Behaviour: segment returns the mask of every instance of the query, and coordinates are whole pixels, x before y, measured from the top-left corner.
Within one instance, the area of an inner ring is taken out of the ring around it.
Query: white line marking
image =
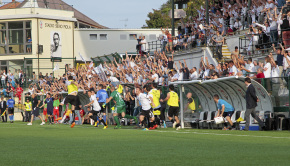
[[[192,130],[175,131],[171,131],[155,130],[148,130],[148,132],[152,132],[169,133],[186,134],[191,134],[208,135],[226,136],[249,137],[260,138],[265,138],[282,139],[290,139],[290,137],[282,137],[264,136],[247,135],[243,135],[237,134],[239,135],[233,134],[226,134],[212,133],[208,133],[204,131],[199,132],[193,131],[195,132],[191,132]],[[19,127],[14,126],[8,127],[9,126],[5,127],[0,127],[0,129],[3,128],[21,128]],[[96,129],[93,127],[89,127],[79,126],[76,128],[83,128]],[[141,131],[143,130],[138,130],[134,129],[126,128],[126,130],[132,130]],[[25,124],[14,124],[13,125],[26,126],[26,124]],[[55,127],[59,125],[44,125],[50,127],[55,126]],[[0,126],[3,125],[9,124],[10,123],[2,123],[4,124],[0,124]],[[60,126],[65,126],[62,124],[60,124]],[[112,128],[107,128],[110,129],[114,129]],[[36,123],[35,125],[37,125]],[[13,124],[10,124],[11,125]]]
[[[247,135],[241,135],[229,134],[225,134],[211,133],[195,132],[184,132],[180,131],[182,132],[172,131],[164,131],[152,130],[150,131],[157,132],[167,132],[181,134],[186,134],[190,133],[195,134],[206,135],[210,135],[225,136],[230,136],[245,137],[263,138],[267,138],[282,139],[290,139],[290,137],[277,137],[267,136],[263,136]],[[187,129],[186,131],[188,131]]]

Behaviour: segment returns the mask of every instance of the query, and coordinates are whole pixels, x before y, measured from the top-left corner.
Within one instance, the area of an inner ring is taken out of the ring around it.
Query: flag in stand
[[[100,78],[104,81],[107,81],[106,75],[102,66],[102,65],[101,63],[98,67],[99,73]]]
[[[92,61],[89,65],[90,68],[93,67],[93,63]]]
[[[54,68],[53,71],[59,70],[59,66],[58,63],[57,63]]]
[[[86,62],[86,61],[80,53],[79,54],[79,55],[81,59],[85,64]]]

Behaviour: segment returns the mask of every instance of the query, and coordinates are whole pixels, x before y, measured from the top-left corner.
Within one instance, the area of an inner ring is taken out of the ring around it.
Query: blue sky
[[[125,28],[125,22],[120,20],[128,19],[127,28],[140,28],[147,23],[144,20],[148,19],[147,14],[153,10],[151,9],[159,9],[161,5],[168,0],[63,0],[67,3],[74,6],[78,10],[94,20],[100,24],[106,26],[110,28]]]

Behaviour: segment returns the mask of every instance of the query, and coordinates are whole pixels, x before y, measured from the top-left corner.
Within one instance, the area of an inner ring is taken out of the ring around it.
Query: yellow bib
[[[123,92],[123,86],[121,85],[120,84],[117,90],[121,95]]]
[[[178,102],[179,98],[176,92],[172,91],[170,91],[169,94],[170,94],[170,98],[168,99],[167,104],[170,106],[179,107],[179,100]]]
[[[27,103],[26,101],[25,103],[25,107],[26,111],[32,111],[32,106],[31,102]]]
[[[156,106],[152,108],[155,108],[160,105],[160,100],[159,102],[160,98],[160,91],[156,89],[152,89],[152,91],[148,94],[151,94],[153,97],[153,102],[155,105]]]
[[[72,83],[68,85],[68,94],[71,94],[73,92],[78,92],[78,88],[74,83],[73,85]],[[70,82],[74,80],[69,80]]]
[[[161,115],[161,111],[159,110],[154,110],[153,113],[155,115]]]
[[[196,110],[195,103],[194,99],[192,97],[193,102],[189,104],[189,108],[192,110]]]

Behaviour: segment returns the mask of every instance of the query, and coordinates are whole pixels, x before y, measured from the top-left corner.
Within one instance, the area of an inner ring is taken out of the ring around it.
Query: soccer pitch
[[[31,127],[22,122],[11,123],[0,123],[0,139],[1,143],[0,148],[1,154],[0,161],[1,165],[11,165],[15,166],[32,165],[40,165],[44,166],[51,165],[146,165],[161,165],[165,166],[170,165],[289,165],[290,161],[290,135],[289,131],[266,131],[262,132],[250,131],[249,132],[241,131],[203,130],[186,129],[177,131],[170,128],[166,129],[157,129],[153,131],[144,131],[130,127],[114,130],[112,126],[105,130],[87,125],[77,126],[71,128],[67,125],[49,125],[39,126],[40,122],[36,121]]]

